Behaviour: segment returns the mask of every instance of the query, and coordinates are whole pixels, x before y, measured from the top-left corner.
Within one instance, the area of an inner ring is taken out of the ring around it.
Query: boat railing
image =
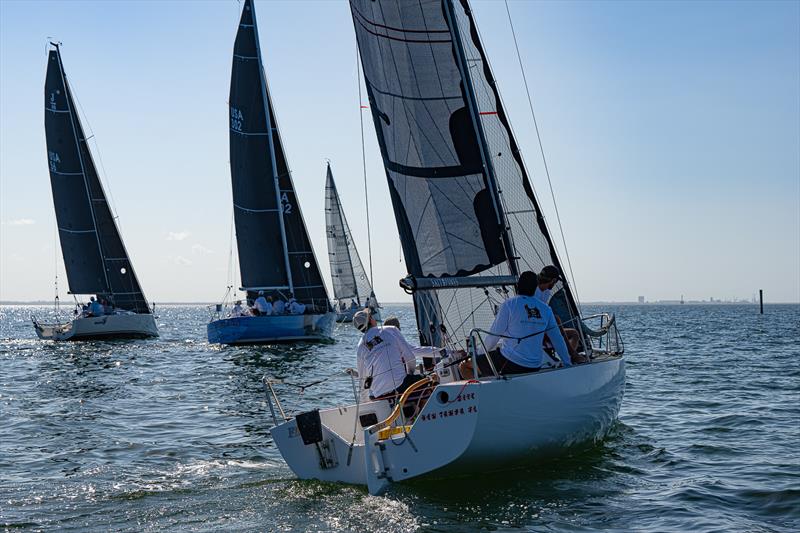
[[[478,374],[478,361],[477,359],[479,354],[478,347],[479,342],[482,349],[482,354],[486,354],[486,358],[494,377],[500,377],[492,359],[489,355],[489,351],[487,350],[481,334],[484,330],[477,328],[472,328],[469,333],[467,343],[468,351],[472,364],[473,372],[473,376],[477,378]]]
[[[605,312],[601,312],[581,318],[581,324],[583,333],[586,340],[587,347],[591,349],[592,355],[610,354],[611,355],[622,355],[624,352],[624,343],[617,327],[615,315]]]
[[[403,413],[403,409],[410,396],[415,392],[435,382],[434,376],[426,376],[426,377],[414,383],[404,391],[398,400],[389,416],[382,421],[370,427],[369,434],[379,433],[379,440],[383,440],[395,434],[392,425],[400,418]],[[399,428],[396,433],[407,432],[408,428],[403,419],[403,424],[395,427]]]
[[[338,371],[328,376],[306,384],[293,383],[279,378],[274,378],[267,375],[263,375],[262,382],[264,387],[268,405],[273,422],[275,426],[292,418],[292,416],[287,416],[275,389],[275,385],[283,385],[297,389],[301,395],[306,389],[326,382],[332,379],[346,375],[350,377],[351,385],[354,398],[356,405],[360,403],[356,382],[358,375],[357,371],[351,368],[348,368],[343,371]],[[280,413],[280,420],[276,414]]]

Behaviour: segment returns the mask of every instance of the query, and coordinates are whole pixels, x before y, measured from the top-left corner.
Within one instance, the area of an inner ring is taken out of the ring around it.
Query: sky
[[[509,1],[580,300],[677,299],[748,298],[762,288],[767,302],[800,302],[800,2],[532,2]],[[241,7],[237,1],[0,1],[0,300],[52,300],[57,272],[62,300],[67,298],[66,277],[57,245],[43,124],[43,90],[48,39],[61,40],[65,70],[84,114],[84,127],[95,135],[92,146],[137,275],[150,301],[211,302],[221,299],[230,280],[231,208],[227,107],[233,42]],[[363,259],[368,261],[361,151],[356,45],[348,5],[343,1],[256,1],[262,52],[280,128],[299,199],[324,277],[329,278],[324,223],[325,159],[330,159],[343,204]],[[537,193],[564,259],[557,223],[504,4],[500,1],[472,0],[476,21]],[[380,156],[370,117],[365,117],[374,282],[380,301],[409,301],[396,282],[406,274]]]

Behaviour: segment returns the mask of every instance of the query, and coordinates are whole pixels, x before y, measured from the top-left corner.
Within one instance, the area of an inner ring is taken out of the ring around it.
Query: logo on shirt
[[[371,350],[376,346],[384,342],[382,338],[380,336],[376,336],[370,341],[366,341],[365,343],[368,349]]]
[[[534,307],[535,308],[530,308],[526,303],[524,306],[527,313],[528,318],[530,319],[532,318],[541,319],[541,314],[538,308]]]

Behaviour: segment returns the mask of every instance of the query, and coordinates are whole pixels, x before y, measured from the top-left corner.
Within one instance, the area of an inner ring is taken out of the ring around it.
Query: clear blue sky
[[[581,300],[678,299],[749,297],[761,287],[769,301],[800,301],[800,3],[789,2],[512,2],[512,8]],[[241,5],[234,0],[200,1],[29,2],[1,0],[0,15],[0,299],[51,299],[55,268],[62,272],[62,299],[66,291],[61,258],[54,262],[54,221],[43,126],[43,87],[48,36],[62,41],[65,68],[97,141],[126,244],[147,296],[154,301],[214,301],[223,295],[227,279],[231,221],[227,102],[232,47]],[[354,35],[347,2],[256,0],[266,69],[300,200],[324,274],[329,275],[323,213],[325,158],[329,158],[363,258],[366,254]],[[513,124],[552,228],[555,221],[503,2],[473,0],[477,21]],[[370,120],[366,122],[376,288],[383,301],[405,301],[396,281],[405,274],[380,157]]]

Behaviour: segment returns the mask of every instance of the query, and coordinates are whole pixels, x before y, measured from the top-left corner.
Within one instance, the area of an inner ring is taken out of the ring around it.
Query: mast
[[[510,272],[512,276],[517,277],[519,273],[516,263],[515,252],[509,232],[509,227],[499,199],[499,190],[495,176],[495,171],[489,153],[486,140],[486,135],[480,117],[472,80],[466,60],[460,32],[455,22],[455,16],[453,10],[453,0],[443,0],[451,32],[461,74],[473,124],[478,134],[480,153],[490,187],[492,201],[498,218],[498,223],[502,225],[502,237],[507,257]]]
[[[256,52],[258,60],[262,93],[265,111],[270,157],[277,205],[279,210],[279,214],[278,218],[279,222],[281,239],[284,255],[284,262],[287,274],[289,288],[290,292],[294,293],[294,286],[289,258],[289,254],[284,217],[284,209],[281,196],[273,136],[274,129],[272,123],[268,97],[266,77],[265,75],[257,25],[257,19],[253,0],[247,0],[245,4],[245,9],[250,8],[252,18],[255,41]]]

